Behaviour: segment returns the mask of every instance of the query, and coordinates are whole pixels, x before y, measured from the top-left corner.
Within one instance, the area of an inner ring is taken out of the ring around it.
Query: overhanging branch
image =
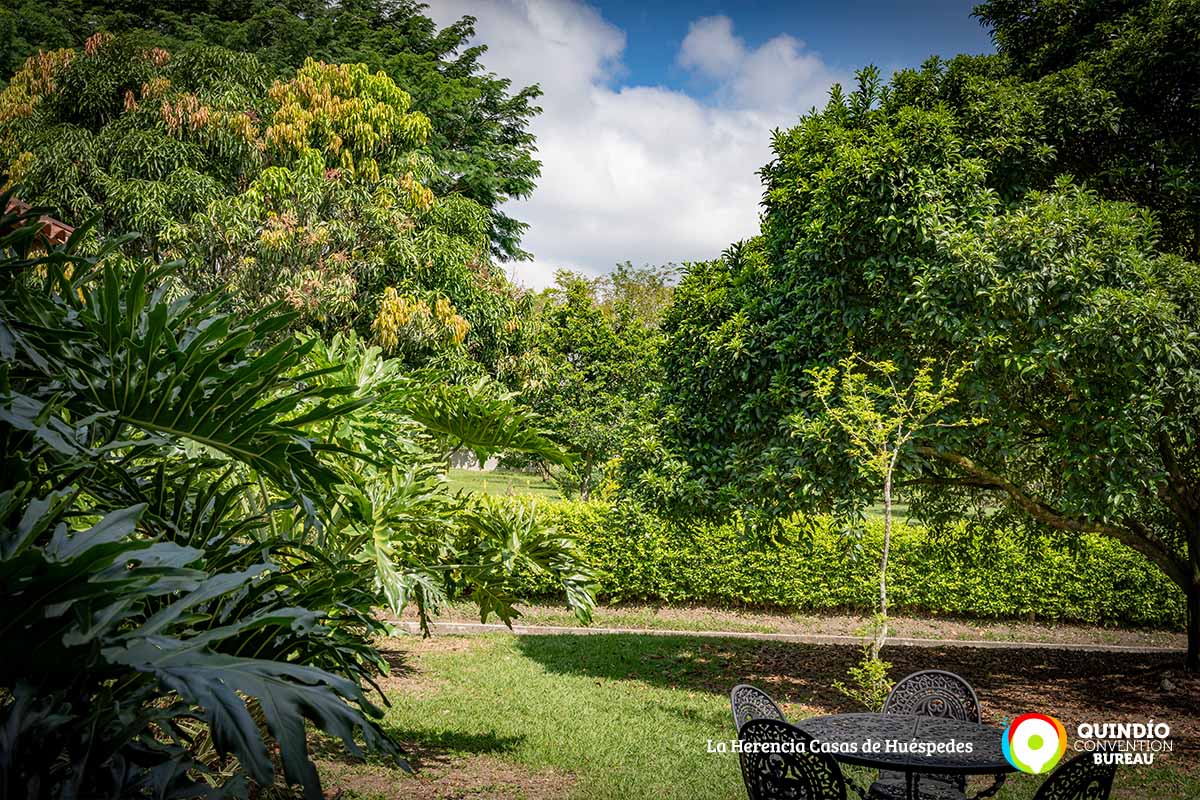
[[[961,454],[941,451],[928,447],[916,447],[916,452],[921,455],[953,466],[970,477],[974,486],[1005,493],[1016,505],[1035,519],[1054,529],[1080,533],[1098,533],[1115,539],[1146,556],[1186,592],[1191,583],[1185,564],[1174,556],[1162,541],[1145,527],[1135,522],[1127,526],[1070,517],[1030,494],[1020,487]]]

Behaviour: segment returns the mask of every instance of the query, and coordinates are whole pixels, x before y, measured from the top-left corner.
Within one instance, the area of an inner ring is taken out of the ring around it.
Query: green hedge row
[[[598,574],[599,599],[757,606],[799,611],[870,610],[876,601],[883,521],[869,522],[858,553],[824,521],[816,523],[811,536],[800,533],[797,520],[785,525],[785,533],[772,540],[730,524],[681,527],[630,506],[562,501],[538,501],[542,515],[576,539]],[[1113,540],[1087,536],[1071,549],[1045,541],[1030,543],[1015,534],[971,537],[963,529],[953,536],[932,537],[919,528],[897,524],[888,574],[892,613],[947,615],[987,618],[1020,618],[1177,627],[1185,621],[1183,593],[1144,558]],[[553,595],[556,586],[542,578],[526,578],[524,589],[531,596]]]

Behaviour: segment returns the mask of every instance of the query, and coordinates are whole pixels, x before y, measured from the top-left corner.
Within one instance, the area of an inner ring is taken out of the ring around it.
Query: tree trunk
[[[890,472],[885,476],[884,487],[885,526],[880,575],[880,606],[881,614],[886,618],[888,611],[888,604],[886,574],[890,551],[890,543],[892,531],[892,497],[891,476]]]
[[[579,473],[579,485],[580,499],[585,502],[589,500],[592,488],[592,479],[594,464],[594,457],[588,456],[582,463]]]
[[[1197,576],[1193,586],[1186,592],[1187,600],[1187,631],[1188,643],[1185,669],[1192,673],[1200,673],[1200,576]]]
[[[1185,591],[1187,610],[1187,626],[1188,646],[1184,669],[1191,673],[1200,673],[1200,523],[1200,513],[1194,513],[1187,521],[1189,525],[1187,532],[1187,565],[1189,573],[1190,585],[1182,587]]]
[[[892,467],[895,463],[894,457],[885,474],[883,494],[884,498],[885,526],[880,573],[880,619],[871,651],[872,658],[877,659],[886,640],[888,633],[887,615],[888,611],[888,602],[886,573],[889,559],[892,528]]]
[[[1034,519],[1050,528],[1075,533],[1098,533],[1112,538],[1146,557],[1183,591],[1186,596],[1188,648],[1184,669],[1200,674],[1200,510],[1193,499],[1200,495],[1200,489],[1183,482],[1174,487],[1167,485],[1165,494],[1175,500],[1166,504],[1181,521],[1186,542],[1187,554],[1182,558],[1143,525],[1133,524],[1118,525],[1071,517],[1055,510],[1051,505],[1028,493],[1021,487],[977,464],[970,458],[959,453],[941,451],[927,447],[917,447],[916,453],[949,464],[970,476],[972,485],[1002,493]],[[1164,456],[1168,473],[1178,471],[1172,456]]]

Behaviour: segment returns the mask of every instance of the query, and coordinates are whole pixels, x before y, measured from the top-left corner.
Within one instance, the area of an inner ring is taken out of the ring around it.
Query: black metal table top
[[[814,746],[822,748],[838,761],[856,765],[900,771],[971,775],[997,775],[1017,771],[1005,758],[1001,746],[1002,728],[971,722],[933,717],[892,714],[854,713],[810,718],[794,723],[818,741]],[[943,752],[923,752],[935,749],[938,744],[946,745]]]

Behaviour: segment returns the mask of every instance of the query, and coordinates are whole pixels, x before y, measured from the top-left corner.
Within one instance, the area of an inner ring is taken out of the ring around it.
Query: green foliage
[[[1058,0],[1031,5],[1020,0],[990,0],[977,7],[975,15],[990,29],[1000,55],[995,59],[1009,76],[1012,96],[1022,93],[1038,98],[1045,141],[1054,149],[1054,171],[1072,174],[1108,198],[1132,202],[1155,211],[1160,227],[1160,248],[1200,261],[1200,231],[1194,222],[1200,215],[1200,181],[1194,159],[1200,144],[1200,50],[1196,46],[1195,32],[1200,26],[1200,3],[1152,1],[1111,3],[1094,0]],[[996,84],[979,88],[995,91]]]
[[[285,781],[304,785],[306,797],[322,796],[306,742],[305,721],[342,740],[352,753],[361,754],[360,741],[388,753],[397,749],[375,722],[381,714],[359,687],[385,665],[369,641],[381,627],[371,614],[374,597],[300,541],[267,533],[276,524],[298,532],[329,517],[338,474],[323,458],[328,446],[305,436],[302,426],[332,420],[354,406],[349,387],[305,388],[288,378],[312,344],[269,341],[289,320],[262,313],[238,320],[215,312],[213,298],[171,300],[147,287],[153,276],[143,264],[127,264],[105,247],[100,262],[57,250],[41,257],[29,255],[39,224],[4,214],[0,242],[0,353],[0,429],[5,475],[0,487],[0,572],[6,653],[0,673],[0,722],[6,734],[0,785],[11,796],[190,796],[214,786],[220,793],[245,794],[245,777],[270,784],[275,769],[264,734],[274,741]],[[279,498],[271,513],[246,477],[252,475]]]
[[[533,458],[560,461],[563,453],[535,427],[536,419],[513,403],[512,397],[487,380],[466,387],[449,384],[437,373],[411,371],[350,334],[314,346],[304,367],[304,380],[327,391],[346,385],[357,387],[346,413],[308,422],[315,437],[339,454],[339,502],[346,508],[310,537],[314,545],[341,563],[342,568],[369,579],[396,615],[414,603],[423,625],[448,602],[465,598],[475,602],[484,621],[492,614],[509,623],[515,616],[522,586],[519,575],[534,573],[566,594],[568,604],[585,623],[592,607],[590,571],[578,557],[572,537],[554,527],[529,502],[452,493],[444,475],[450,452],[466,447],[484,461],[496,451],[522,452]]]
[[[659,378],[657,359],[658,319],[670,295],[669,270],[635,269],[627,264],[596,282],[577,274],[560,270],[554,287],[544,292],[535,328],[533,353],[526,359],[520,381],[525,399],[544,419],[552,435],[565,446],[573,459],[549,472],[561,489],[586,499],[599,487],[606,465],[646,421]]]
[[[2,711],[8,757],[0,776],[7,792],[29,797],[101,793],[125,796],[148,791],[189,791],[189,769],[216,783],[220,764],[200,762],[192,754],[200,735],[188,722],[202,720],[219,754],[232,753],[255,781],[271,784],[273,769],[256,715],[279,743],[286,780],[320,794],[316,772],[306,754],[304,719],[342,740],[356,755],[362,753],[354,738],[361,733],[372,748],[393,747],[364,712],[379,716],[356,682],[312,666],[291,663],[270,640],[281,639],[311,652],[325,631],[318,613],[269,601],[271,591],[286,590],[286,582],[270,578],[266,561],[243,571],[206,572],[204,559],[216,557],[220,546],[201,549],[135,534],[147,521],[145,503],[109,513],[90,528],[70,531],[64,516],[78,495],[72,491],[34,500],[25,484],[0,494],[6,514],[19,524],[4,527],[0,571],[6,582],[5,642],[15,650],[6,657],[1,679],[8,695]],[[239,780],[224,785],[229,792],[245,791]],[[271,652],[256,655],[254,645],[269,646]],[[266,598],[246,603],[247,593]]]
[[[271,77],[287,78],[309,58],[330,63],[365,64],[371,74],[382,71],[413,98],[414,106],[431,120],[433,130],[426,148],[435,166],[430,187],[440,196],[459,194],[487,210],[486,235],[492,254],[503,259],[525,258],[519,242],[526,225],[500,209],[507,200],[529,196],[541,169],[534,155],[534,138],[526,126],[540,110],[535,103],[541,91],[535,86],[511,92],[511,82],[486,70],[480,60],[486,48],[468,45],[474,37],[474,20],[469,16],[439,31],[420,4],[410,1],[358,0],[330,3],[307,0],[282,5],[263,1],[218,5],[181,0],[144,7],[117,0],[96,3],[73,0],[48,5],[30,0],[20,0],[0,10],[0,84],[40,49],[79,48],[95,32],[126,33],[140,46],[180,51],[200,42],[254,55]],[[207,83],[223,77],[210,60],[196,76]]]
[[[663,316],[671,304],[679,267],[673,263],[660,266],[644,265],[636,268],[629,260],[617,264],[611,272],[591,280],[597,302],[607,315],[626,327],[636,323],[647,330],[656,330],[661,324]]]
[[[794,435],[827,447],[845,446],[845,454],[867,479],[881,484],[884,509],[884,537],[879,574],[879,604],[874,641],[868,648],[864,662],[851,677],[858,687],[853,698],[873,701],[887,670],[878,657],[888,633],[887,569],[890,554],[893,517],[893,489],[897,476],[903,476],[912,443],[932,430],[963,425],[980,425],[983,419],[942,422],[945,411],[954,404],[959,382],[968,369],[964,366],[937,376],[935,364],[929,358],[919,366],[907,385],[897,379],[899,368],[891,361],[870,362],[852,353],[833,366],[809,370],[813,380],[813,393],[824,410],[811,417],[796,414],[792,419]],[[850,520],[859,518],[862,508],[851,506]]]
[[[21,647],[0,669],[0,724],[8,731],[1,779],[7,793],[55,796],[195,792],[198,779],[230,794],[246,794],[245,777],[270,784],[274,741],[285,780],[320,798],[319,780],[307,752],[305,720],[362,754],[360,744],[395,753],[360,685],[388,668],[370,641],[384,629],[374,610],[383,601],[398,613],[415,602],[424,621],[443,603],[464,597],[476,602],[482,618],[513,619],[526,574],[557,584],[585,623],[591,610],[590,573],[578,560],[573,541],[527,504],[451,494],[443,476],[447,441],[486,453],[505,448],[556,461],[562,453],[544,437],[523,427],[534,421],[491,383],[448,388],[439,374],[413,372],[350,335],[328,341],[284,335],[295,319],[272,308],[239,316],[219,312],[220,296],[172,298],[168,273],[118,255],[113,241],[90,259],[62,250],[30,257],[39,226],[6,214],[0,302],[0,430],[6,479],[0,487],[0,570],[5,639]]]
[[[869,624],[857,631],[858,635],[868,638],[870,642],[864,646],[860,660],[848,669],[848,682],[836,681],[832,684],[834,688],[869,711],[877,713],[881,712],[894,683],[889,674],[892,664],[879,658],[878,651],[874,644],[887,629],[887,617],[878,613]]]
[[[495,383],[483,379],[470,386],[443,384],[430,386],[418,397],[413,397],[407,406],[407,412],[432,432],[441,437],[444,449],[452,453],[462,449],[470,450],[481,464],[498,451],[524,454],[545,463],[559,464],[568,461],[568,457],[548,435],[536,427],[542,420],[521,407],[514,400],[515,394],[500,390]]]
[[[260,169],[260,152],[251,140],[256,116],[263,112],[267,80],[254,58],[231,53],[189,51],[174,60],[164,51],[141,48],[127,37],[96,36],[80,51],[64,51],[59,57],[31,59],[0,96],[0,160],[23,186],[28,202],[51,206],[59,217],[77,225],[100,213],[102,227],[113,233],[142,232],[135,252],[155,254],[170,250],[181,238],[181,223],[219,197],[238,190],[245,176]],[[218,61],[223,70],[205,70],[205,61]],[[212,83],[198,83],[211,73]]]
[[[877,486],[882,484],[885,494],[885,514],[891,514],[891,489],[896,474],[903,474],[903,461],[911,444],[930,429],[985,423],[982,419],[942,422],[943,413],[954,404],[959,382],[967,370],[964,366],[938,377],[935,363],[929,358],[920,365],[907,385],[897,380],[899,369],[892,361],[871,362],[851,353],[834,366],[811,368],[812,393],[823,410],[812,416],[798,414],[792,417],[793,435],[830,449],[842,447],[846,456]],[[862,507],[853,507],[850,515],[857,517]]]
[[[1158,231],[1148,211],[1105,199],[1062,178],[1032,192],[1020,186],[1010,153],[1037,161],[1046,154],[1033,133],[1002,120],[1015,96],[976,94],[970,107],[927,101],[909,76],[882,88],[874,71],[863,71],[858,90],[846,97],[836,90],[828,106],[775,136],[775,159],[763,171],[767,192],[761,237],[688,272],[665,324],[663,438],[690,467],[676,483],[711,506],[751,505],[775,517],[797,508],[832,511],[849,496],[874,497],[874,487],[820,443],[793,439],[783,423],[820,414],[821,405],[807,387],[806,370],[830,365],[854,349],[870,360],[892,360],[906,382],[925,360],[969,361],[947,423],[989,419],[987,425],[950,425],[916,441],[908,491],[916,514],[936,524],[971,512],[984,524],[1106,534],[1146,556],[1191,597],[1191,664],[1200,669],[1200,505],[1200,464],[1194,445],[1200,435],[1200,265],[1156,252]],[[997,121],[997,129],[979,137],[979,119]]]
[[[361,64],[333,65],[309,61],[268,86],[267,69],[251,55],[192,44],[175,57],[163,49],[146,49],[135,37],[96,35],[82,51],[32,59],[0,98],[0,159],[25,186],[29,201],[52,206],[65,221],[81,221],[99,212],[104,229],[113,233],[138,232],[142,237],[125,245],[129,253],[185,259],[184,284],[197,292],[224,290],[228,309],[247,314],[279,301],[298,313],[298,323],[330,331],[392,326],[390,348],[414,363],[440,362],[465,374],[500,371],[522,344],[517,292],[488,266],[489,211],[461,194],[437,196],[426,186],[438,173],[425,148],[432,133],[428,117],[411,109],[411,98],[392,79]],[[408,346],[423,337],[410,326],[394,324],[383,302],[389,292],[425,299],[431,308],[449,303],[458,325],[452,346]]]
[[[852,540],[830,518],[797,516],[784,520],[775,538],[748,533],[745,521],[679,523],[626,503],[541,501],[548,522],[575,538],[582,556],[595,570],[596,596],[607,601],[637,601],[768,607],[803,612],[850,610],[869,613],[878,601],[878,566],[883,537],[882,520],[870,518]],[[894,530],[894,555],[888,570],[893,612],[997,619],[1022,618],[1171,627],[1184,621],[1184,601],[1177,587],[1136,553],[1106,537],[1089,535],[1067,543],[1027,536],[1014,529],[988,531],[966,524],[955,525],[939,535],[899,522]],[[556,593],[553,582],[530,579],[530,594]]]

